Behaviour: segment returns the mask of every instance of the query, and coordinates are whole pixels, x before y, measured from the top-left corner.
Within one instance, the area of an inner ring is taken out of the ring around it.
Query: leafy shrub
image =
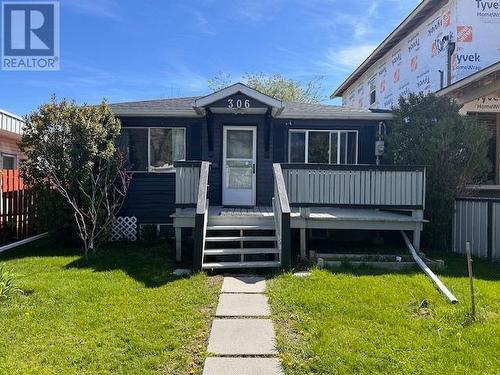
[[[16,293],[20,292],[20,290],[15,284],[14,279],[14,275],[4,267],[6,266],[2,264],[0,267],[0,302],[8,300]]]
[[[462,194],[466,186],[480,183],[484,181],[490,168],[490,163],[487,155],[490,135],[486,128],[470,117],[460,115],[458,105],[444,97],[438,97],[434,94],[422,95],[411,94],[406,98],[401,98],[397,107],[393,109],[394,116],[389,125],[388,156],[391,162],[402,165],[422,165],[427,167],[427,183],[425,216],[430,222],[423,231],[425,245],[434,249],[448,250],[451,246],[451,229],[454,199]]]

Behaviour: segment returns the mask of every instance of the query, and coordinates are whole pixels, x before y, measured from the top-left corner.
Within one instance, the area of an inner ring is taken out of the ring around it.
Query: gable
[[[281,111],[283,108],[283,103],[277,99],[262,93],[243,84],[238,83],[196,100],[195,104],[195,108],[199,111],[205,108],[214,108],[219,110],[245,112],[262,111],[267,108],[271,108],[275,111]]]
[[[210,108],[244,109],[266,108],[270,107],[262,102],[240,92],[236,93],[221,99],[214,102],[215,103],[210,104]]]

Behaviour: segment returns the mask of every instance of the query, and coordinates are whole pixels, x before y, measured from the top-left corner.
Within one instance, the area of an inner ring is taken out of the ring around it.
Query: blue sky
[[[182,96],[203,95],[209,93],[208,80],[220,72],[228,72],[234,81],[239,81],[246,72],[278,73],[304,82],[316,76],[323,76],[325,103],[340,104],[328,99],[329,95],[368,54],[399,24],[420,1],[414,0],[326,0],[290,0],[286,1],[234,0],[166,1],[154,0],[61,0],[61,70],[57,72],[12,72],[0,71],[0,108],[22,115],[35,109],[54,94],[59,98],[66,97],[80,102],[96,103],[104,97],[113,102]]]

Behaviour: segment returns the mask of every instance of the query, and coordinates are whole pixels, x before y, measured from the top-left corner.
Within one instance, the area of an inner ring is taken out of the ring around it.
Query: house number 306
[[[236,100],[232,99],[228,99],[228,108],[239,108],[237,109],[246,108],[250,108],[250,103],[249,99],[244,100],[238,99]]]

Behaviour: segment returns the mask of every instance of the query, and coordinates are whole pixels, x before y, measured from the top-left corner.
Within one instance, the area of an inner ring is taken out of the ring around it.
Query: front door
[[[223,205],[234,206],[251,206],[255,205],[256,170],[256,127],[252,126],[239,126],[237,127],[225,126],[223,137]]]

